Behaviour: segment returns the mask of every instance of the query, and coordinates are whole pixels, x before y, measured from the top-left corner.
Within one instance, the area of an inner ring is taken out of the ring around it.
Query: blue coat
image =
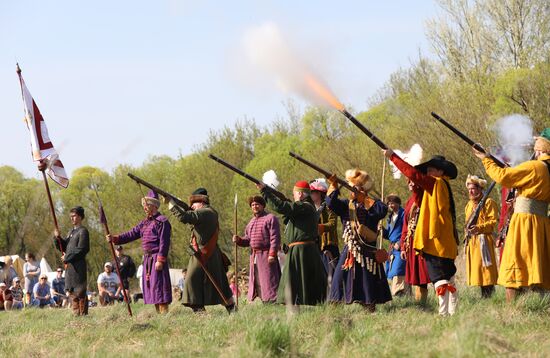
[[[390,250],[389,249],[390,259],[386,263],[386,272],[388,279],[392,279],[395,276],[404,276],[406,269],[406,260],[401,259],[400,250],[395,250],[392,245],[400,242],[402,231],[404,219],[404,209],[399,207],[397,219],[393,226],[391,224],[391,216],[387,217],[386,226],[384,229],[384,238],[390,241],[392,246]]]

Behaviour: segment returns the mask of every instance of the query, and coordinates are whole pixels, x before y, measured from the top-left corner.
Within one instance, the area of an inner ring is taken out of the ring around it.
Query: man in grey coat
[[[70,210],[70,219],[73,227],[66,238],[62,238],[56,229],[54,233],[55,246],[63,253],[61,259],[66,266],[65,279],[65,288],[69,293],[72,305],[74,315],[88,315],[88,305],[86,292],[87,286],[87,266],[85,257],[89,250],[89,234],[87,229],[82,225],[82,221],[85,217],[84,210],[81,206],[76,206]],[[60,248],[58,242],[62,243]]]

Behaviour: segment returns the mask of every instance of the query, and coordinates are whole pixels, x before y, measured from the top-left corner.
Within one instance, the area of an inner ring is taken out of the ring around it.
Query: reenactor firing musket
[[[485,153],[500,167],[502,168],[510,166],[505,163],[491,154],[483,147],[478,143],[475,142],[447,121],[433,111],[431,114],[434,118],[445,126],[476,150]],[[502,228],[499,234],[499,238],[503,239],[506,235],[508,228],[511,216],[513,212],[513,203],[512,206],[508,211],[509,215],[507,220],[505,224]],[[484,200],[488,196],[495,185],[494,181],[487,189],[483,196]],[[475,213],[481,210],[482,206],[485,204],[483,200],[483,205],[481,200],[477,207],[472,215],[472,220]],[[477,217],[475,217],[475,221],[471,223],[468,221],[467,225],[465,226],[465,230],[472,226],[475,226],[477,221]],[[511,193],[515,197],[515,190],[512,189]],[[468,236],[466,233],[465,243],[467,244]]]
[[[227,168],[249,180],[258,185],[265,185],[263,182],[232,165],[220,158],[212,154],[209,154],[209,158],[210,158],[226,167]],[[272,187],[266,184],[266,189],[269,190],[282,200],[286,201],[290,201],[284,194]]]

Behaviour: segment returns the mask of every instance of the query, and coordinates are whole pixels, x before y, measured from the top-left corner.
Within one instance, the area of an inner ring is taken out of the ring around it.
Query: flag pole
[[[130,305],[129,299],[125,289],[124,288],[121,275],[118,260],[114,248],[113,242],[109,241],[111,252],[115,266],[116,271],[119,278],[119,286],[123,294],[124,299],[126,303],[129,316],[132,316],[132,311]],[[100,220],[103,226],[106,236],[110,235],[110,231],[108,225],[105,213],[103,209],[102,203],[97,190],[96,186],[92,184],[94,190],[98,201]]]
[[[42,174],[48,199],[50,210],[54,224],[55,229],[58,234],[59,232],[59,228],[57,219],[50,190],[47,178],[45,171],[47,166],[43,161],[40,161],[38,165],[38,169]],[[60,250],[63,255],[65,253],[63,249],[61,241],[59,236],[57,236],[56,239]]]
[[[235,283],[237,288],[236,291],[236,307],[238,307],[239,291],[238,270],[238,246],[236,241],[235,243],[235,264],[234,269]],[[235,194],[234,205],[234,235],[238,235],[238,223],[237,225],[238,211],[237,206],[238,200],[237,193]]]

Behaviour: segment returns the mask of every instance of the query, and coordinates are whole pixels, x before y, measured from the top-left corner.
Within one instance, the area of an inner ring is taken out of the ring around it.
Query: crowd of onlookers
[[[66,307],[70,306],[69,292],[65,292],[65,284],[64,271],[62,267],[56,268],[56,276],[49,283],[47,274],[41,271],[40,265],[33,253],[26,253],[23,268],[23,278],[18,277],[11,256],[4,256],[4,263],[0,262],[0,310],[18,310],[27,307]],[[136,267],[130,256],[124,255],[122,246],[117,246],[116,253],[121,277],[116,273],[112,263],[107,261],[104,265],[104,271],[97,277],[97,292],[88,292],[89,306],[97,306],[96,296],[101,306],[109,305],[115,302],[124,300],[124,293],[130,300],[129,291],[129,279],[136,274]],[[120,285],[121,280],[125,292],[122,292]]]

